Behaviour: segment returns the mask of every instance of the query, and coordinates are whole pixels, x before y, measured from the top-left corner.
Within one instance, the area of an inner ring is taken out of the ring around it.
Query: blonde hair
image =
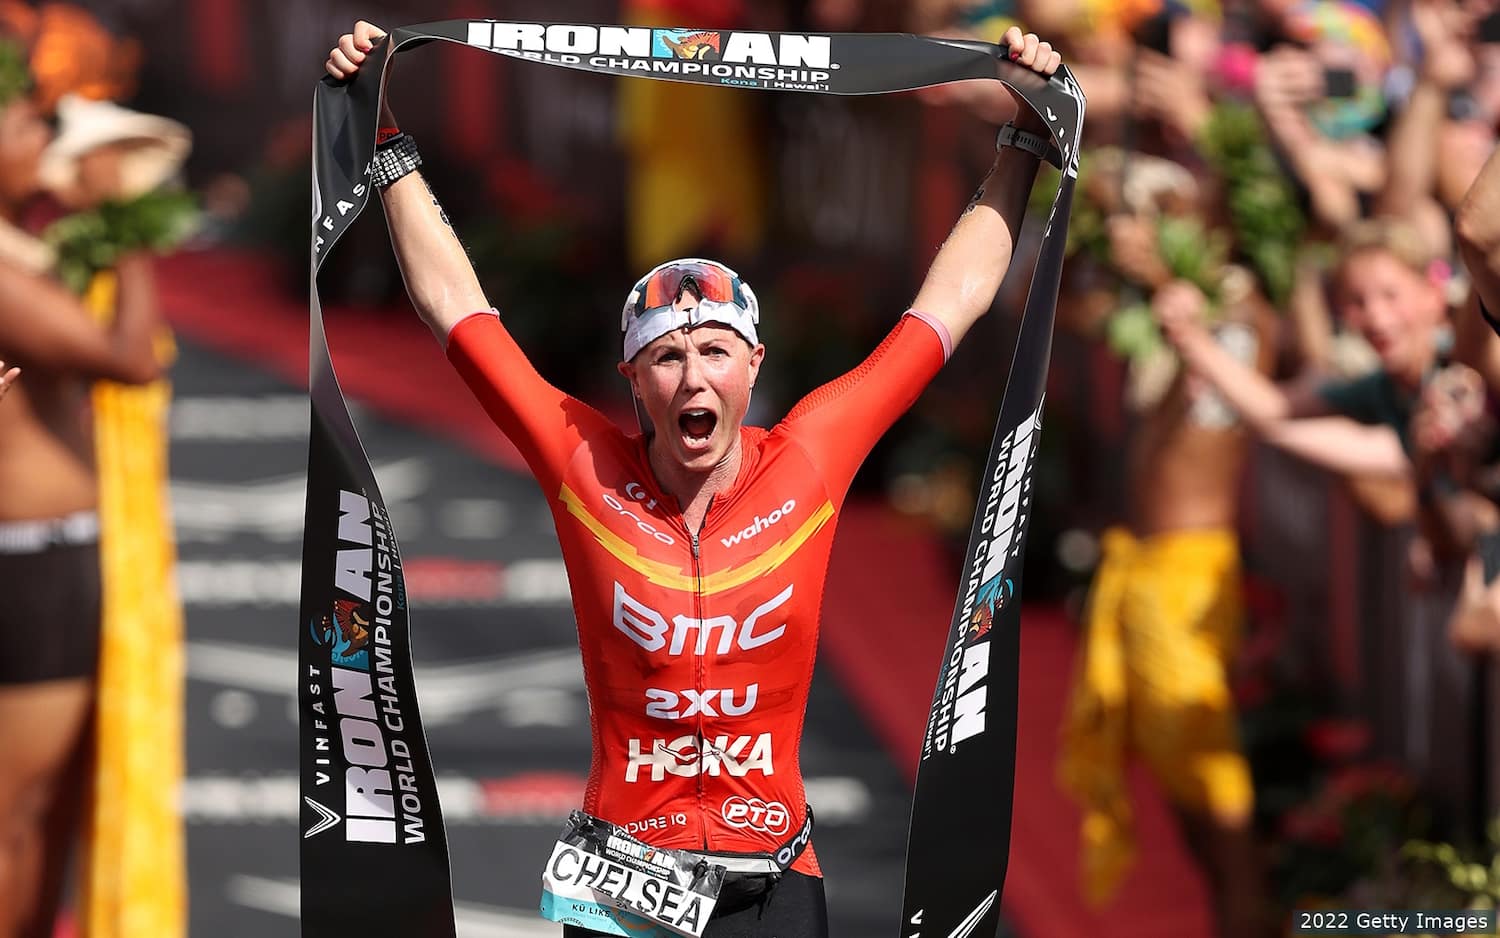
[[[1361,219],[1346,226],[1341,233],[1338,248],[1338,259],[1333,269],[1335,284],[1341,281],[1350,260],[1359,255],[1374,252],[1387,253],[1424,279],[1430,275],[1433,263],[1438,259],[1434,250],[1421,236],[1416,228],[1405,221],[1389,218]]]

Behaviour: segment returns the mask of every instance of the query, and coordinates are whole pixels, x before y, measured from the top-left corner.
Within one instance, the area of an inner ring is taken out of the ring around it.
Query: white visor
[[[734,271],[716,262],[698,258],[682,258],[659,265],[639,280],[627,298],[622,310],[623,358],[629,362],[644,347],[662,336],[677,330],[711,323],[731,327],[752,346],[757,345],[758,302],[753,292]],[[686,310],[675,309],[677,290],[672,290],[652,296],[651,284],[658,275],[673,268],[696,268],[709,276],[694,277],[702,297],[696,307]],[[643,309],[643,302],[649,297],[658,304]]]

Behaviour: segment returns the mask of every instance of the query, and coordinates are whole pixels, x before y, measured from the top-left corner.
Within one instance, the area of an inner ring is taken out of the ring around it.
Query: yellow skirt
[[[1084,636],[1063,727],[1059,780],[1083,809],[1081,886],[1089,902],[1102,903],[1116,891],[1135,854],[1125,766],[1130,754],[1142,757],[1175,805],[1232,822],[1247,819],[1254,802],[1249,767],[1241,751],[1227,669],[1238,641],[1243,615],[1238,550],[1234,534],[1226,530],[1180,531],[1139,540],[1122,529],[1111,529],[1102,538],[1103,555],[1088,604]]]
[[[183,619],[175,579],[176,554],[167,496],[167,417],[171,391],[166,381],[139,386],[97,382],[92,397],[101,525],[102,631],[98,680],[96,762],[83,872],[79,930],[89,938],[181,938],[186,932],[184,833],[179,806],[183,764]],[[97,277],[87,297],[88,306],[104,321],[113,313],[115,283],[110,274]],[[163,360],[171,358],[170,339],[160,343]]]

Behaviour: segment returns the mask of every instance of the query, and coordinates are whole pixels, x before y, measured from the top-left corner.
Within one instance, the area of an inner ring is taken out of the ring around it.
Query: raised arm
[[[146,383],[159,377],[161,369],[152,344],[159,319],[152,263],[149,255],[139,253],[123,256],[115,268],[118,284],[115,318],[109,327],[100,327],[79,300],[56,282],[0,261],[0,346],[12,360],[25,366],[132,384]]]
[[[944,324],[955,345],[990,307],[1009,266],[1030,193],[1039,165],[1039,158],[1014,146],[1001,147],[988,175],[936,255],[912,307]],[[1003,38],[1016,62],[1046,76],[1054,73],[1060,63],[1060,56],[1034,34],[1023,34],[1012,26]],[[1050,140],[1050,132],[1028,105],[1017,100],[1016,128]]]
[[[1281,421],[1267,427],[1262,434],[1265,441],[1324,470],[1351,476],[1379,476],[1389,478],[1411,478],[1412,468],[1395,431],[1388,427],[1361,424],[1341,415]]]
[[[1359,217],[1359,197],[1339,149],[1318,131],[1303,111],[1303,104],[1324,94],[1323,80],[1316,58],[1301,50],[1280,47],[1260,57],[1255,68],[1254,99],[1269,135],[1297,178],[1307,190],[1313,214],[1325,227],[1335,231]]]
[[[1328,413],[1314,392],[1281,387],[1252,366],[1240,361],[1218,343],[1202,322],[1205,300],[1197,288],[1182,281],[1173,281],[1159,290],[1152,299],[1152,306],[1165,335],[1191,371],[1212,385],[1246,423],[1263,435],[1281,422]]]
[[[1389,176],[1377,199],[1377,212],[1394,216],[1410,216],[1419,203],[1433,194],[1437,173],[1440,130],[1446,119],[1449,94],[1472,83],[1476,69],[1475,57],[1468,46],[1467,37],[1472,30],[1474,9],[1441,0],[1413,0],[1410,17],[1423,46],[1422,59],[1415,85],[1388,137]]]
[[[393,247],[411,300],[418,313],[441,342],[445,343],[453,326],[472,313],[490,308],[471,262],[441,206],[419,171],[412,171],[380,191]],[[375,25],[360,20],[352,33],[342,36],[324,66],[334,78],[347,79],[355,75],[376,42],[385,36],[385,32]],[[380,120],[381,128],[398,127],[388,107],[383,108]]]
[[[1496,317],[1500,317],[1500,148],[1490,157],[1470,188],[1459,209],[1455,226],[1460,250],[1474,286],[1494,328],[1500,332],[1500,325],[1496,325]]]

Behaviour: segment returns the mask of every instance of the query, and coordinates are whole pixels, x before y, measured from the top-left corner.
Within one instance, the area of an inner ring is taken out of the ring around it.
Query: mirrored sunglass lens
[[[676,302],[686,282],[690,279],[700,299],[718,302],[731,302],[735,299],[732,280],[724,271],[704,265],[681,265],[663,270],[652,276],[643,292],[641,311],[672,305]]]

